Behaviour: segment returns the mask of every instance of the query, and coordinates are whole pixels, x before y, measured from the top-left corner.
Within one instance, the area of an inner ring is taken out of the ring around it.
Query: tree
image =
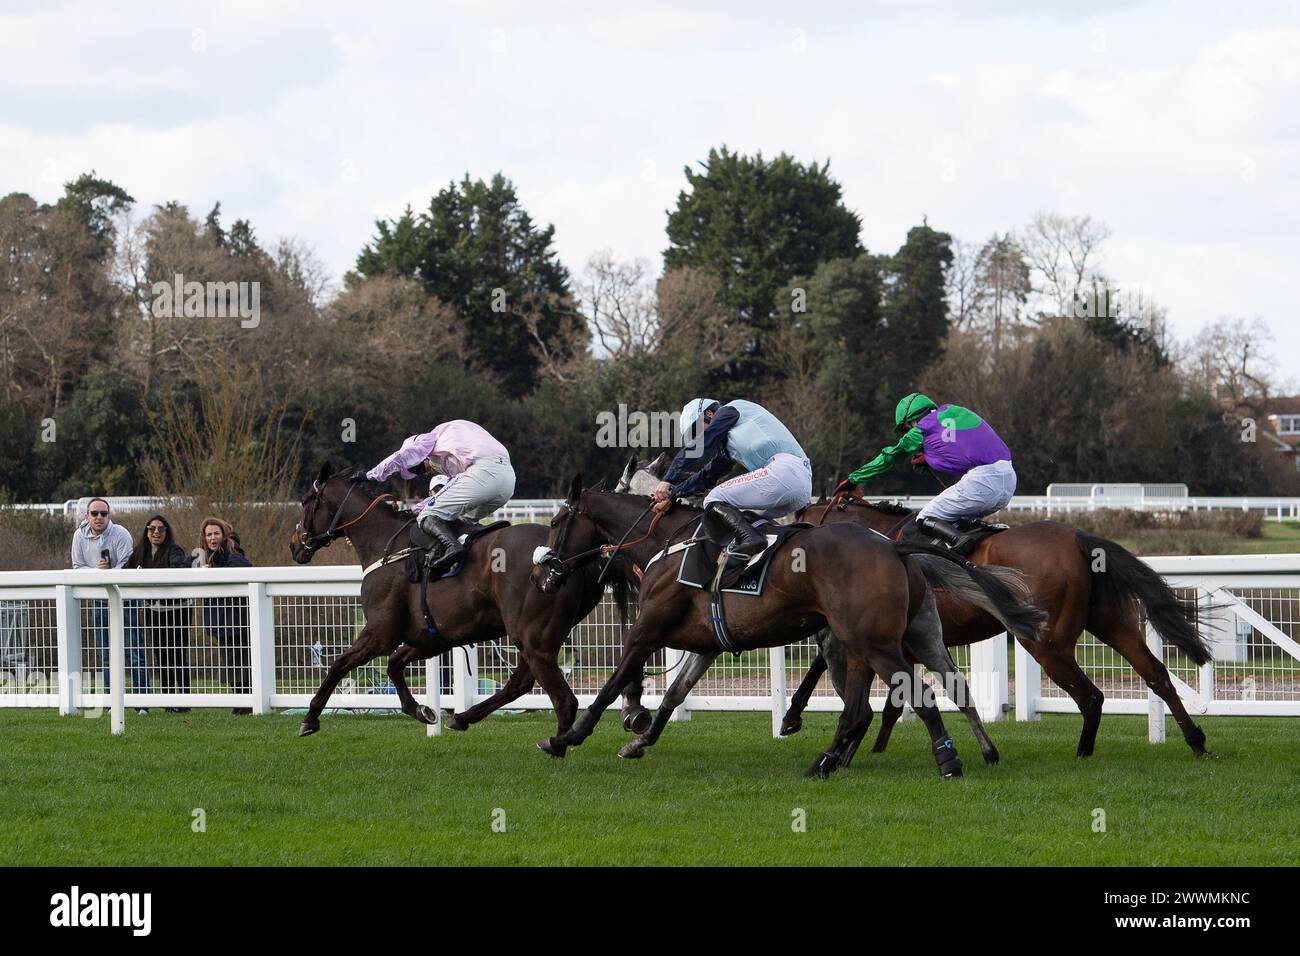
[[[721,301],[732,309],[750,334],[745,356],[736,369],[736,379],[752,384],[757,380],[778,309],[776,292],[797,276],[811,276],[822,262],[861,254],[859,217],[843,205],[840,186],[829,174],[829,163],[804,165],[783,152],[772,161],[732,153],[725,147],[711,150],[700,171],[685,167],[688,188],[679,194],[676,207],[668,213],[668,248],[664,253],[665,270],[689,266],[706,269],[722,283]]]
[[[980,323],[990,331],[994,354],[1000,351],[1004,329],[1019,323],[1023,308],[1031,291],[1030,269],[1022,250],[1009,232],[999,237],[996,233],[980,248],[975,269],[981,293]]]
[[[919,375],[939,354],[948,329],[948,304],[945,292],[946,271],[952,260],[951,237],[924,224],[909,230],[905,244],[884,263],[885,274],[884,315],[888,332],[883,344],[882,366],[874,372],[889,394],[901,395],[912,390]]]
[[[508,395],[521,396],[536,387],[543,364],[559,367],[585,343],[585,322],[572,303],[568,274],[553,248],[554,226],[538,228],[518,200],[514,186],[499,173],[488,182],[466,178],[438,192],[426,212],[415,218],[408,209],[397,221],[376,223],[378,234],[358,255],[357,272],[364,277],[387,273],[417,278],[429,294],[453,307],[480,362],[500,379]]]
[[[95,241],[97,248],[96,260],[104,261],[112,251],[115,237],[114,218],[130,210],[135,201],[126,191],[109,180],[98,178],[93,170],[65,184],[65,195],[57,202],[57,207],[69,213],[83,224]]]
[[[1026,259],[1037,276],[1035,291],[1045,299],[1045,311],[1053,316],[1073,315],[1073,307],[1085,285],[1099,276],[1098,261],[1101,243],[1110,235],[1109,227],[1087,215],[1070,216],[1039,211],[1017,237]]]
[[[1232,410],[1242,410],[1256,416],[1262,414],[1264,401],[1268,398],[1273,386],[1274,367],[1267,348],[1274,338],[1268,326],[1260,316],[1248,321],[1243,318],[1222,317],[1200,332],[1192,343],[1191,352],[1185,366],[1204,393],[1220,400]]]

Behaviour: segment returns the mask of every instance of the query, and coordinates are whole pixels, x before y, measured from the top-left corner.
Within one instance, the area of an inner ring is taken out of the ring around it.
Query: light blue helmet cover
[[[716,404],[716,400],[708,398],[697,398],[687,402],[680,413],[679,424],[679,431],[684,441],[690,441],[696,425],[706,409]]]

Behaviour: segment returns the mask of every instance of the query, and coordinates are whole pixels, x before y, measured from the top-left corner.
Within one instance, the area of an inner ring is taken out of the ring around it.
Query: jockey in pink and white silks
[[[689,401],[681,413],[680,426],[685,445],[676,455],[653,494],[656,511],[666,511],[674,498],[689,496],[710,489],[704,500],[706,515],[711,511],[730,533],[724,544],[729,554],[751,556],[765,548],[766,540],[741,513],[742,508],[770,520],[790,514],[807,505],[812,496],[812,472],[806,453],[783,423],[758,403],[738,399],[723,405],[714,400],[702,398]],[[714,486],[736,463],[747,469],[746,473]],[[698,462],[699,467],[688,478],[687,469]]]
[[[396,472],[408,480],[416,477],[413,469],[417,468],[431,474],[449,476],[446,485],[416,506],[419,526],[442,546],[441,556],[431,563],[431,571],[451,567],[466,552],[450,522],[458,518],[477,521],[503,506],[514,494],[515,476],[507,450],[480,425],[466,420],[452,420],[438,425],[430,432],[408,437],[400,449],[367,472],[367,478],[383,482]]]

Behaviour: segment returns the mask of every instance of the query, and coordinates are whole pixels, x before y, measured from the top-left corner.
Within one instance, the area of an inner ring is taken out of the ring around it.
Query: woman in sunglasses
[[[146,646],[151,643],[155,652],[155,667],[161,670],[161,692],[186,694],[190,692],[189,647],[190,603],[185,599],[150,599],[142,602],[139,614],[140,625]],[[171,526],[161,514],[155,514],[147,520],[140,538],[124,567],[148,569],[183,568],[190,564],[184,549],[175,543]],[[189,712],[189,707],[169,707],[168,711],[176,713]]]

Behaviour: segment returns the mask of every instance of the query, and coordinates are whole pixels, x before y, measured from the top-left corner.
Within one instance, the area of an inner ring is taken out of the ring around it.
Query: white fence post
[[[443,662],[443,655],[427,658],[425,663],[426,681],[426,704],[434,713],[437,721],[433,724],[426,725],[426,736],[438,736],[442,735],[441,694],[441,673]]]
[[[473,647],[466,645],[455,648],[452,653],[453,677],[453,700],[456,713],[463,712],[473,706],[478,690],[477,665],[477,653]]]
[[[786,669],[785,656],[785,646],[780,645],[769,648],[769,657],[771,674],[772,726],[772,737],[778,740],[781,736],[781,728],[787,705]]]
[[[1003,705],[1007,702],[1008,690],[1007,634],[1003,633],[992,638],[972,644],[970,648],[970,670],[968,683],[975,707],[982,721],[991,722],[1005,719]]]
[[[77,714],[80,706],[80,693],[82,685],[80,610],[78,602],[73,599],[70,585],[57,585],[56,590],[56,626],[58,694],[58,713],[63,716]]]
[[[665,648],[665,670],[662,676],[664,680],[663,694],[667,694],[667,689],[679,674],[682,668],[686,666],[684,662],[688,652],[672,648]],[[671,713],[670,720],[676,722],[691,721],[690,694],[688,694],[681,704]]]
[[[125,672],[124,649],[124,614],[122,597],[119,588],[114,585],[107,585],[108,599],[108,612],[111,700],[110,732],[114,735],[124,734],[124,716]]]
[[[248,585],[250,659],[251,667],[252,712],[256,715],[271,713],[270,698],[275,691],[275,669],[274,610],[273,599],[268,595],[266,584],[254,582]]]
[[[1016,721],[1038,720],[1040,716],[1037,707],[1037,701],[1041,691],[1041,667],[1017,640],[1015,652]]]
[[[1165,716],[1166,712],[1164,702],[1152,689],[1148,688],[1148,735],[1150,743],[1164,743],[1166,739]],[[1163,661],[1163,642],[1158,632],[1149,622],[1146,626],[1146,638],[1148,647],[1157,660]]]

